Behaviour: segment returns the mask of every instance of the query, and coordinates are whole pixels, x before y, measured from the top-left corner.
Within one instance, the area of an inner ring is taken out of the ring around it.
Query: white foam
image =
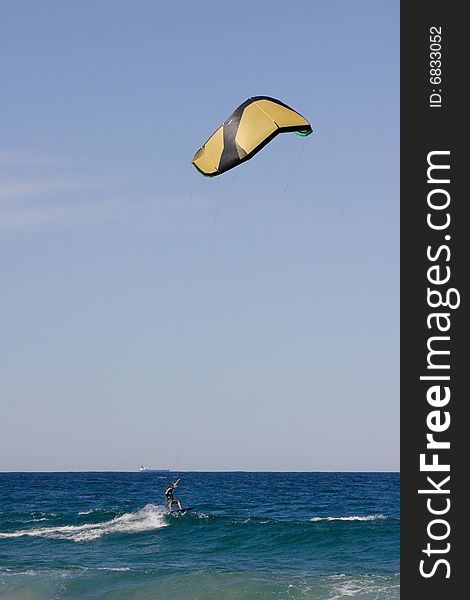
[[[332,516],[326,517],[313,517],[309,520],[314,521],[368,521],[383,520],[388,518],[381,514],[375,514],[377,515],[357,516],[333,517]]]
[[[337,578],[343,580],[336,584],[329,597],[330,600],[340,600],[347,597],[355,597],[355,596],[376,598],[383,597],[382,594],[387,594],[387,597],[396,597],[396,592],[400,587],[399,582],[392,581],[390,577],[382,576],[346,577],[346,575],[342,575]],[[334,575],[331,579],[337,579]]]
[[[134,533],[148,531],[160,528],[166,526],[165,517],[166,512],[164,508],[149,504],[143,508],[131,513],[126,513],[109,521],[71,526],[43,527],[33,529],[16,531],[8,533],[0,533],[0,538],[13,538],[26,536],[70,540],[77,542],[90,541],[106,535],[120,533]]]

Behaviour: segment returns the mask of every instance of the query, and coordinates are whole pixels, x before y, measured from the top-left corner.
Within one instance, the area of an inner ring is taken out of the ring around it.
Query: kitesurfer
[[[178,478],[167,488],[165,489],[164,493],[165,495],[167,508],[171,511],[172,506],[176,503],[180,511],[182,507],[181,501],[177,498],[175,498],[173,493],[174,489],[178,486],[180,479]]]

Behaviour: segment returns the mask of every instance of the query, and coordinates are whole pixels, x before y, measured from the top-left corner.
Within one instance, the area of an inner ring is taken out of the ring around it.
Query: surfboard
[[[179,513],[184,514],[185,512],[193,510],[196,507],[192,506],[190,507],[188,507],[180,509],[170,511],[170,512],[175,513]]]

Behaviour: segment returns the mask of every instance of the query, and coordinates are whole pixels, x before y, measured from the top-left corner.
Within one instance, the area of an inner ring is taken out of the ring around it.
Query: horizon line
[[[6,471],[0,470],[0,474],[25,473],[146,473],[213,473],[304,473],[400,473],[400,469],[392,470],[307,470],[257,470],[235,469],[224,470],[186,469],[152,469],[141,471],[139,469],[133,470],[99,469],[89,469],[85,470],[12,470]]]

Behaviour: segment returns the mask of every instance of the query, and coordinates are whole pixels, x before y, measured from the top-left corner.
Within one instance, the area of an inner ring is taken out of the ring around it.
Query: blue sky
[[[330,0],[297,2],[173,3],[116,1],[38,2],[20,0],[0,5],[0,251],[1,379],[0,470],[39,470],[136,469],[142,463],[154,468],[217,470],[397,470],[399,461],[399,2]],[[194,152],[238,105],[252,95],[273,95],[308,117],[315,133],[306,139],[293,135],[280,135],[252,160],[215,179],[205,179],[189,164]]]

